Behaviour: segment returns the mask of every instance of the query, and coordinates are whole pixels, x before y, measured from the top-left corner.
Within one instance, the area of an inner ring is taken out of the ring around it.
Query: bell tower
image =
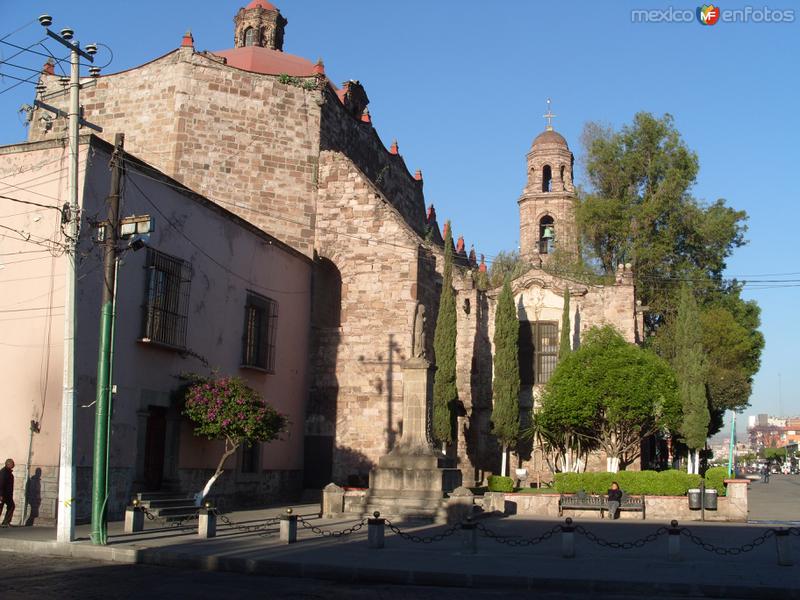
[[[552,128],[552,118],[557,115],[552,114],[548,98],[548,111],[544,116],[547,120],[546,129],[535,138],[527,155],[527,183],[518,202],[520,213],[520,243],[521,255],[535,265],[547,262],[556,250],[562,253],[577,254],[577,232],[575,220],[575,198],[573,180],[574,157],[563,137]]]
[[[279,51],[283,51],[284,29],[288,22],[276,7],[266,0],[252,0],[248,5],[240,9],[234,18],[235,30],[234,46],[238,48],[248,46],[257,46]]]

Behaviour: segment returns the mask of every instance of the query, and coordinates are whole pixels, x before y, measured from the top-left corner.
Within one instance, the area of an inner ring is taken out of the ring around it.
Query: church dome
[[[539,134],[534,140],[532,146],[534,148],[547,145],[547,146],[558,145],[568,149],[568,144],[563,136],[552,129],[548,129]]]
[[[275,6],[269,2],[265,0],[252,0],[244,9],[262,8],[266,10],[273,11],[277,10]]]

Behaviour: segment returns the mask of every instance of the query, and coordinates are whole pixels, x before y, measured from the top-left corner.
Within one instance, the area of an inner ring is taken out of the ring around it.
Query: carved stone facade
[[[310,318],[309,391],[304,421],[306,486],[320,488],[330,481],[349,485],[365,484],[371,468],[398,442],[402,430],[403,362],[414,355],[412,337],[416,304],[426,307],[426,356],[434,361],[432,342],[441,287],[443,241],[433,208],[426,209],[421,172],[412,175],[395,142],[388,150],[369,120],[367,92],[354,79],[337,88],[324,74],[324,66],[281,52],[285,20],[269,2],[255,0],[236,14],[235,48],[212,53],[198,52],[189,44],[138,68],[101,77],[82,93],[84,118],[104,127],[104,138],[125,131],[126,149],[314,260]],[[454,274],[458,308],[457,379],[459,394],[458,440],[452,451],[467,484],[499,469],[500,454],[491,432],[492,339],[496,291],[480,292],[474,280],[478,265],[460,252]],[[564,138],[552,130],[537,137],[528,155],[528,182],[519,201],[521,250],[527,258],[541,258],[542,219],[550,216],[555,248],[576,248],[572,155]],[[535,269],[514,283],[521,319],[549,321],[560,327],[563,289],[569,285],[576,314],[572,329],[576,342],[589,326],[607,322],[616,325],[631,342],[636,339],[634,292],[629,273],[621,272],[617,286],[589,287]],[[66,98],[56,77],[44,76],[47,103],[64,108]],[[46,139],[65,135],[61,118],[48,130],[31,126],[30,140]],[[248,27],[265,27],[251,49],[243,37]],[[532,404],[533,388],[524,391]]]
[[[283,51],[284,31],[288,21],[282,16],[277,8],[264,0],[254,0],[245,7],[240,9],[234,19],[235,30],[234,37],[234,46],[238,48],[248,46],[258,46],[280,51]]]

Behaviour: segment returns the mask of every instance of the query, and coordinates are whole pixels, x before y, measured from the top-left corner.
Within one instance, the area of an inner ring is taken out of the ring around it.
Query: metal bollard
[[[203,509],[201,509],[198,515],[198,536],[203,539],[208,539],[216,537],[216,513],[213,507],[207,502]]]
[[[124,532],[127,534],[139,532],[143,531],[144,527],[144,512],[138,504],[137,500],[132,506],[128,506],[125,511]]]
[[[565,525],[561,525],[562,557],[565,558],[575,558],[575,544],[573,520],[569,517],[565,519]]]
[[[297,516],[293,514],[292,508],[288,508],[284,514],[280,518],[279,538],[281,542],[289,544],[297,542]]]
[[[461,524],[461,542],[462,554],[477,554],[477,524],[473,522],[472,517],[468,516]]]
[[[778,566],[792,566],[793,564],[791,553],[791,544],[789,536],[789,530],[785,528],[774,529],[776,543]]]
[[[380,549],[384,548],[385,530],[385,519],[380,518],[380,513],[376,510],[373,514],[374,518],[368,519],[368,547],[371,549]]]
[[[672,520],[668,529],[668,559],[671,561],[681,561],[680,544],[680,529],[677,520]]]

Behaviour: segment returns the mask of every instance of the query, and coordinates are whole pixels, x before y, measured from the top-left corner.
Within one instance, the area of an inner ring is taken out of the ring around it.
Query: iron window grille
[[[556,367],[558,356],[558,323],[545,321],[535,322],[521,321],[519,339],[519,358],[520,380],[522,385],[544,384],[548,381]]]
[[[549,380],[555,369],[558,359],[558,348],[559,344],[558,327],[558,322],[535,322],[534,324],[535,360],[535,380],[537,384],[544,384]]]
[[[151,248],[147,248],[146,265],[146,281],[142,323],[141,341],[179,349],[186,349],[189,296],[192,271],[190,263]]]
[[[278,313],[278,305],[276,301],[252,292],[248,292],[245,308],[243,339],[242,366],[258,368],[271,373],[275,372],[275,343]]]

